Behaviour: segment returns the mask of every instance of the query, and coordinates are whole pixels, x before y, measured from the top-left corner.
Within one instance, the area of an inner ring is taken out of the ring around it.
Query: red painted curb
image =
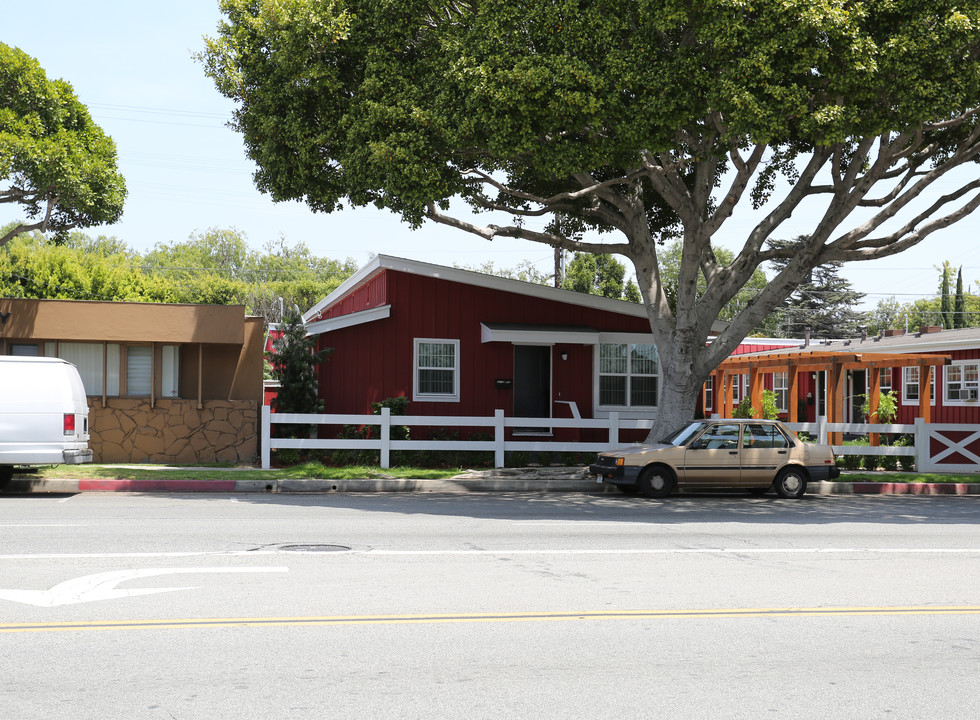
[[[235,481],[181,481],[159,480],[113,480],[100,479],[96,480],[79,480],[78,491],[88,491],[175,492],[229,492],[235,490]]]
[[[899,494],[922,495],[956,495],[969,494],[971,485],[967,483],[853,483],[853,494]]]

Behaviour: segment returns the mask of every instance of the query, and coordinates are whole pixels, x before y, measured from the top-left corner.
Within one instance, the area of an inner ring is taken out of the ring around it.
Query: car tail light
[[[64,416],[64,435],[75,435],[75,414],[67,413]]]

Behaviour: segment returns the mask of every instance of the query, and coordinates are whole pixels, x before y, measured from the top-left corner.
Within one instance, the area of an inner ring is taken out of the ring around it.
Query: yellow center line
[[[103,630],[180,629],[230,627],[265,627],[469,623],[504,622],[531,622],[635,619],[646,620],[781,617],[880,616],[963,615],[980,614],[980,606],[897,606],[891,607],[762,608],[720,609],[634,610],[606,611],[455,614],[376,615],[176,619],[122,620],[110,621],[78,621],[39,623],[0,623],[0,633],[25,633]]]

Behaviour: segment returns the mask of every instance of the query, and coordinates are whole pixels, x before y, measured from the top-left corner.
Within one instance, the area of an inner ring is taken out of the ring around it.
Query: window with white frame
[[[893,388],[893,368],[881,368],[879,375],[879,392],[882,393],[891,392]],[[934,383],[934,373],[933,375],[933,385]]]
[[[902,405],[918,405],[920,401],[920,369],[916,366],[902,368]],[[930,374],[930,405],[935,405],[935,400],[936,394],[935,390],[936,384],[935,380],[936,372],[932,371]],[[882,383],[881,392],[885,392],[885,388]]]
[[[736,407],[747,393],[749,381],[748,380],[748,374],[741,374],[739,375],[735,375],[731,385],[732,389],[732,403],[733,407]]]
[[[656,347],[652,344],[628,343],[600,343],[599,348],[599,406],[606,408],[656,408],[659,401],[659,365]]]
[[[713,408],[713,383],[714,377],[713,375],[709,375],[703,387],[703,408],[710,413]]]
[[[789,395],[788,372],[773,373],[773,390],[779,412],[784,413],[788,412]]]
[[[459,340],[429,339],[415,339],[414,366],[415,383],[413,397],[417,401],[442,401],[455,402],[459,400]]]
[[[944,403],[952,405],[976,402],[980,393],[980,363],[974,362],[955,362],[945,368],[944,397]]]

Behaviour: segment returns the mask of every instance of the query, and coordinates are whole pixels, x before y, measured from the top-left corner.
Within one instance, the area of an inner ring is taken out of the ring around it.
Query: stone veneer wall
[[[89,407],[90,446],[96,463],[152,462],[170,464],[225,463],[253,463],[257,454],[258,407],[255,401],[204,401],[202,409],[198,409],[196,400],[176,399],[157,399],[153,408],[148,398],[109,398],[104,408],[100,398],[90,398]]]

